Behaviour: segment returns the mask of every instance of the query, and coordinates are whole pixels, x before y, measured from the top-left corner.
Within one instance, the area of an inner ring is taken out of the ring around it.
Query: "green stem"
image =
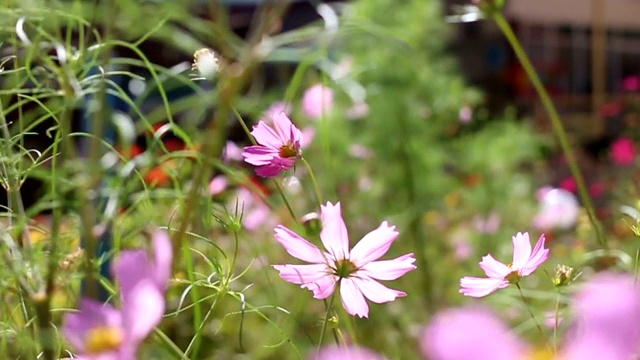
[[[519,284],[517,283],[515,284],[519,292],[521,298],[528,312],[543,340],[548,346],[548,341],[541,327],[532,311],[530,306]]]
[[[166,346],[174,355],[176,359],[177,358],[183,360],[188,360],[189,359],[185,354],[164,332],[157,328],[154,328],[154,332]]]
[[[321,330],[320,336],[319,338],[317,352],[319,353],[320,349],[322,345],[324,336],[326,332],[326,328],[327,328],[330,316],[332,310],[336,295],[337,291],[334,290],[334,291],[327,306],[326,313]]]
[[[560,291],[558,288],[555,307],[554,318],[554,329],[553,333],[554,341],[554,353],[557,353],[557,347],[558,343],[557,338],[557,331],[559,319],[560,296]]]
[[[586,209],[590,221],[596,232],[597,239],[599,243],[603,248],[607,248],[606,238],[602,232],[600,224],[595,213],[593,204],[586,187],[584,179],[571,149],[566,132],[564,128],[557,110],[555,106],[530,60],[510,25],[501,12],[497,11],[491,15],[507,39],[526,73],[529,79],[539,95],[543,105],[549,116],[554,130],[560,142],[561,147],[569,165],[572,175],[576,181],[580,198]]]
[[[307,160],[303,157],[301,157],[301,160],[307,169],[311,178],[313,185],[315,193],[316,198],[319,206],[322,206],[322,201],[323,203],[321,192],[316,178],[311,166],[310,165]]]

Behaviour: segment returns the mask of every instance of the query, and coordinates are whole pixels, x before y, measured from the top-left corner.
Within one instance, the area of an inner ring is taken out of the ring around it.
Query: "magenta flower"
[[[422,333],[421,338],[421,345],[422,351],[430,360],[502,360],[523,359],[522,355],[528,351],[527,344],[512,334],[507,326],[489,310],[481,308],[461,308],[459,309],[448,309],[436,315]]]
[[[334,98],[334,94],[332,89],[324,86],[321,84],[316,84],[305,91],[302,101],[302,111],[307,116],[314,119],[320,119],[330,111],[333,106]]]
[[[283,112],[273,116],[273,128],[268,125],[263,121],[259,121],[251,133],[259,145],[245,147],[242,154],[244,158],[245,162],[257,166],[256,171],[257,175],[264,177],[274,177],[294,166],[297,159],[301,154],[301,149],[302,135],[300,131]]]
[[[507,265],[496,260],[489,254],[484,257],[480,263],[480,266],[484,271],[488,278],[465,277],[460,280],[461,287],[460,291],[463,295],[473,297],[482,297],[488,295],[501,288],[506,288],[509,284],[518,282],[521,278],[529,275],[539,267],[548,258],[549,250],[544,248],[545,238],[542,234],[532,252],[529,233],[517,233],[513,238],[513,260],[511,264]]]
[[[120,285],[121,293],[121,306],[118,310],[110,304],[103,304],[91,299],[81,299],[78,312],[66,314],[63,326],[63,332],[66,338],[79,354],[79,359],[122,360],[137,360],[138,347],[161,320],[165,310],[164,294],[171,274],[172,248],[168,235],[163,231],[157,231],[153,238],[153,259],[149,259],[145,250],[122,251],[114,264],[113,272]]]
[[[391,260],[376,261],[387,252],[399,233],[385,221],[376,229],[367,234],[350,250],[347,230],[342,218],[340,202],[334,205],[328,202],[326,206],[321,206],[321,221],[323,226],[320,237],[326,251],[322,251],[314,245],[286,227],[280,225],[275,228],[275,238],[286,250],[291,255],[301,260],[311,263],[307,265],[274,265],[283,279],[312,291],[315,299],[325,299],[334,293],[335,287],[339,284],[342,303],[347,312],[353,316],[368,317],[369,309],[365,298],[375,303],[383,303],[392,301],[399,297],[407,296],[405,292],[389,289],[376,280],[394,280],[415,269],[413,253],[407,254]]]
[[[614,162],[619,165],[626,166],[631,165],[635,162],[636,154],[637,154],[636,147],[634,143],[631,139],[625,138],[618,138],[611,146],[611,156]]]

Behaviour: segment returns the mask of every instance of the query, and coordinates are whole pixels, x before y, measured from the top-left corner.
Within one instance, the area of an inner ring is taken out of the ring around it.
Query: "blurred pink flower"
[[[501,218],[499,214],[495,212],[491,212],[488,217],[476,216],[473,219],[473,224],[476,231],[483,234],[495,234],[499,230],[501,222]]]
[[[552,329],[556,327],[556,312],[554,311],[549,311],[544,314],[544,325],[547,327]],[[564,318],[560,315],[558,313],[557,320],[557,324],[559,327]]]
[[[573,330],[560,359],[567,360],[601,359],[624,360],[634,358],[640,348],[640,328],[637,323],[640,318],[640,292],[634,281],[633,277],[626,274],[600,273],[587,283],[573,298],[573,312],[576,317]]]
[[[239,161],[243,160],[243,158],[242,154],[243,150],[238,145],[231,141],[227,141],[225,147],[223,154],[223,161],[227,162],[234,161]]]
[[[324,86],[321,84],[316,84],[305,91],[302,101],[302,111],[307,116],[314,119],[319,119],[327,115],[330,110],[332,109],[334,100],[334,94],[332,89]]]
[[[369,113],[369,107],[367,103],[363,101],[359,102],[357,102],[352,105],[349,109],[347,109],[346,115],[347,119],[352,120],[357,120],[366,117]]]
[[[353,157],[363,159],[367,159],[371,158],[374,154],[372,149],[363,145],[359,144],[351,144],[348,149],[349,154]]]
[[[260,228],[269,228],[275,225],[277,218],[273,214],[269,206],[256,194],[247,188],[241,187],[237,190],[237,196],[232,205],[234,209],[237,201],[238,208],[242,210],[242,223],[245,228],[250,231],[254,231]]]
[[[217,195],[223,192],[228,186],[228,181],[225,175],[219,175],[214,177],[211,181],[209,185],[209,192],[211,196]]]
[[[628,76],[623,79],[622,84],[623,90],[631,92],[635,92],[639,90],[640,90],[640,76]]]
[[[114,264],[113,273],[120,286],[121,300],[121,309],[116,309],[110,304],[106,304],[87,298],[81,300],[78,313],[66,313],[62,330],[65,337],[80,355],[79,359],[122,360],[137,360],[138,347],[142,342],[160,322],[165,311],[165,303],[164,294],[171,275],[172,253],[172,246],[167,233],[163,231],[157,231],[153,238],[153,259],[149,259],[146,250],[134,250],[122,251]]]
[[[469,106],[463,106],[459,111],[459,121],[464,124],[467,124],[471,122],[473,115],[473,111],[471,107]]]
[[[463,277],[460,281],[461,288],[459,292],[466,296],[475,297],[483,297],[492,293],[501,288],[506,288],[509,284],[517,282],[521,278],[530,275],[548,258],[549,250],[544,248],[545,238],[542,234],[532,252],[529,233],[518,233],[512,238],[513,244],[513,260],[511,264],[507,265],[496,260],[489,254],[484,257],[480,263],[480,266],[484,271],[488,278],[467,277]]]
[[[631,165],[635,162],[636,154],[637,154],[636,147],[634,143],[631,139],[627,138],[618,138],[611,146],[611,155],[612,159],[616,164],[624,166]]]
[[[287,116],[291,116],[291,105],[286,103],[282,101],[277,101],[270,106],[263,114],[259,121],[263,121],[271,125],[270,123],[275,116],[283,112]]]
[[[374,303],[383,303],[392,301],[399,297],[406,296],[406,293],[385,287],[376,280],[394,280],[415,269],[413,253],[407,254],[391,260],[375,261],[385,254],[399,234],[396,230],[385,221],[377,228],[366,235],[350,250],[347,230],[342,218],[340,202],[334,205],[329,202],[325,206],[321,206],[321,221],[323,225],[320,238],[326,251],[322,251],[314,245],[286,227],[280,225],[275,228],[275,238],[289,254],[301,260],[312,263],[308,265],[274,265],[283,279],[312,291],[315,299],[324,299],[333,294],[336,285],[339,284],[342,303],[346,311],[353,316],[368,317],[369,309],[365,297]]]
[[[264,121],[260,121],[253,129],[251,133],[259,145],[246,146],[242,154],[247,163],[257,166],[256,170],[256,174],[263,177],[274,177],[294,166],[297,159],[301,153],[300,149],[302,140],[302,135],[300,131],[283,112],[273,116],[274,128],[268,126]]]
[[[597,198],[605,194],[607,187],[606,183],[602,182],[594,182],[589,188],[589,192],[592,197]]]
[[[640,347],[640,328],[637,324],[637,320],[640,316],[640,292],[631,275],[604,272],[596,275],[572,298],[572,312],[576,317],[571,329],[567,333],[563,348],[557,354],[557,359],[568,360],[623,360],[634,359]],[[514,336],[496,316],[486,310],[469,308],[447,310],[436,315],[421,335],[421,343],[424,354],[431,360],[479,360],[534,359],[535,355],[526,344]]]
[[[329,345],[320,349],[319,353],[314,355],[309,357],[310,360],[384,360],[384,357],[366,348],[352,345],[347,346]]]
[[[512,334],[507,326],[489,310],[481,308],[460,308],[445,310],[436,315],[422,333],[421,338],[421,347],[424,355],[433,360],[507,360],[520,359],[528,350],[527,344]]]
[[[559,187],[570,192],[575,193],[577,192],[577,184],[576,180],[572,177],[567,177],[560,182]]]
[[[577,199],[575,195],[567,190],[546,187],[538,191],[539,209],[532,221],[532,225],[537,229],[541,231],[546,231],[556,229],[568,229],[574,226],[579,216],[580,207]]]
[[[316,132],[315,128],[311,127],[307,127],[302,130],[302,137],[300,141],[300,148],[303,149],[307,148],[312,142],[315,137]]]

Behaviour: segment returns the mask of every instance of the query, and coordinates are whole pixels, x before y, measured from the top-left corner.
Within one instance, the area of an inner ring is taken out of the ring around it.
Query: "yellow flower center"
[[[547,349],[537,349],[532,352],[526,355],[523,360],[556,360],[557,358],[556,356],[551,350]]]
[[[92,354],[97,354],[115,350],[119,348],[124,339],[124,335],[121,329],[114,327],[102,326],[91,329],[88,333],[86,339],[86,344],[85,344],[87,353]]]
[[[280,148],[279,153],[279,155],[284,158],[296,157],[299,154],[293,145],[284,145]]]

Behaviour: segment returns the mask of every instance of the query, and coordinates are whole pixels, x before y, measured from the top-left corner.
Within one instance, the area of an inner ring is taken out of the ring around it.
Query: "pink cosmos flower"
[[[276,115],[283,113],[287,116],[291,116],[291,105],[286,103],[282,101],[277,101],[270,106],[264,113],[260,120],[264,121],[268,123]]]
[[[228,185],[228,181],[225,175],[218,175],[213,178],[209,184],[209,193],[213,196],[218,195],[227,189]]]
[[[640,316],[640,290],[630,275],[604,272],[596,275],[571,299],[572,312],[577,316],[556,358],[564,360],[626,360],[636,358],[640,345],[640,329],[637,325],[637,320]],[[446,310],[435,317],[422,333],[421,343],[424,354],[431,360],[494,360],[533,359],[536,355],[527,344],[515,336],[498,317],[484,309],[463,308]]]
[[[314,119],[319,119],[327,115],[333,106],[334,98],[334,94],[332,89],[324,86],[321,84],[316,84],[305,91],[302,101],[302,111],[307,116]]]
[[[166,232],[157,230],[153,238],[153,259],[149,259],[145,250],[122,251],[114,264],[113,272],[120,285],[121,293],[121,309],[116,309],[110,304],[104,304],[91,299],[81,299],[78,312],[66,314],[63,326],[63,334],[80,355],[77,359],[121,360],[134,360],[138,358],[137,354],[139,346],[161,320],[165,310],[164,294],[171,274],[172,252],[171,242]]]
[[[243,158],[242,154],[243,150],[238,145],[231,141],[227,141],[225,148],[223,152],[223,161],[227,163],[233,161],[239,161],[243,160]]]
[[[245,147],[242,155],[247,163],[257,166],[256,171],[257,175],[264,177],[274,177],[294,166],[297,159],[301,154],[302,133],[291,121],[284,113],[273,115],[273,128],[267,125],[264,121],[260,121],[253,129],[251,133],[259,145]]]
[[[627,138],[618,138],[611,146],[611,156],[614,162],[619,165],[626,166],[631,165],[635,162],[636,154],[637,154],[636,147],[634,143],[631,139]]]
[[[385,360],[382,356],[366,348],[352,345],[346,346],[330,345],[324,347],[317,353],[309,357],[310,360]]]
[[[394,280],[415,269],[413,253],[407,254],[391,260],[376,261],[387,252],[399,233],[385,221],[376,229],[368,233],[350,250],[347,230],[342,218],[340,202],[334,205],[328,202],[326,206],[321,206],[321,221],[323,226],[320,237],[326,251],[322,251],[314,245],[286,227],[280,225],[275,228],[275,238],[286,250],[291,255],[301,260],[311,263],[307,265],[274,265],[283,279],[312,291],[315,299],[324,299],[333,294],[335,287],[339,284],[342,303],[346,311],[353,316],[368,317],[369,309],[365,298],[376,303],[383,303],[392,301],[399,297],[407,296],[405,292],[389,289],[376,280]]]
[[[545,238],[542,234],[532,252],[529,233],[517,233],[513,238],[513,260],[511,264],[507,265],[496,260],[489,254],[484,257],[480,263],[480,266],[484,271],[488,278],[465,277],[460,280],[461,287],[460,291],[463,295],[473,297],[483,297],[492,293],[501,288],[506,288],[509,284],[518,282],[520,278],[527,276],[534,272],[541,264],[547,260],[549,254],[549,250],[544,248]]]
[[[429,359],[436,360],[505,360],[520,359],[528,350],[527,344],[512,334],[507,326],[489,310],[482,308],[461,308],[459,309],[448,309],[436,315],[422,333],[421,338],[421,345],[422,351]]]

